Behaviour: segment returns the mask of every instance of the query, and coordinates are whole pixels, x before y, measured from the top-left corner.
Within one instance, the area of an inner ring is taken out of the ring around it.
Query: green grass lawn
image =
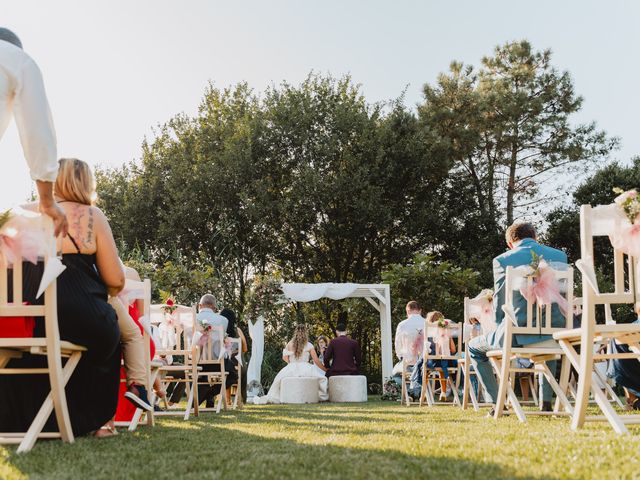
[[[42,441],[28,454],[17,455],[14,447],[0,447],[0,478],[5,479],[168,479],[272,479],[392,478],[396,479],[529,478],[640,478],[640,427],[634,427],[630,436],[618,438],[606,424],[591,424],[577,434],[570,431],[567,419],[533,417],[523,426],[513,416],[497,421],[485,418],[486,409],[480,413],[451,406],[438,406],[433,408],[403,407],[396,403],[375,401],[364,404],[334,404],[291,406],[250,406],[218,415],[206,413],[187,422],[175,417],[162,417],[155,428],[142,427],[132,435],[123,431],[118,437],[100,440],[81,437],[73,446],[54,441]]]

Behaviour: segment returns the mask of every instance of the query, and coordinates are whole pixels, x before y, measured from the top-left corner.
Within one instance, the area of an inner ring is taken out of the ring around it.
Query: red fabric
[[[121,366],[120,375],[121,380],[118,397],[118,404],[115,416],[115,421],[131,421],[135,412],[136,408],[131,402],[124,397],[127,390],[126,377],[126,370]],[[129,314],[140,329],[141,333],[145,332],[139,320],[141,315],[137,307],[137,302],[134,302],[129,308]],[[152,339],[150,339],[150,356],[152,360],[155,355],[155,345]]]
[[[0,317],[0,338],[32,338],[34,333],[35,323],[34,317]],[[25,302],[24,305],[29,304]]]

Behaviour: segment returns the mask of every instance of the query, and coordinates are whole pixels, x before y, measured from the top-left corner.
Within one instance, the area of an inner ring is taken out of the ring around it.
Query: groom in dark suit
[[[326,376],[328,377],[340,375],[359,375],[359,369],[361,362],[361,350],[358,342],[347,336],[346,327],[345,323],[341,322],[337,324],[336,333],[336,337],[332,339],[324,354],[324,364],[327,369]]]

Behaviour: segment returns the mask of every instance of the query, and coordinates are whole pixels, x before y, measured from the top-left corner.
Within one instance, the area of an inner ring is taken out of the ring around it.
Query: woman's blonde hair
[[[59,169],[56,181],[54,187],[55,194],[63,200],[75,202],[86,205],[94,205],[96,198],[96,185],[92,170],[87,163],[81,160],[73,158],[63,158],[59,160]]]
[[[437,323],[439,320],[444,319],[444,315],[441,312],[437,311],[432,311],[427,314],[426,321],[428,323]]]
[[[304,349],[308,342],[308,330],[305,324],[299,324],[295,326],[292,340],[291,340],[294,357],[298,358],[303,354]]]
[[[319,345],[320,341],[324,341],[326,347],[327,345],[328,347],[329,342],[328,338],[324,335],[319,335],[316,339],[316,344],[318,347],[319,349]]]

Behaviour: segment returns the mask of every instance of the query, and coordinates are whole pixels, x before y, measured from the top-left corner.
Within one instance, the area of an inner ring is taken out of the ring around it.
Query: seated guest
[[[218,313],[217,302],[215,296],[211,294],[204,294],[201,299],[198,307],[199,311],[196,318],[198,325],[205,323],[213,327],[221,326],[225,336],[228,328],[228,319]],[[206,407],[210,408],[214,406],[214,397],[219,393],[220,389],[219,385],[212,386],[206,385],[199,385],[198,390],[198,397],[200,402],[206,402]],[[224,357],[225,370],[228,374],[226,378],[227,385],[231,385],[237,383],[238,379],[237,373],[234,365],[229,358]],[[218,357],[224,348],[224,339],[212,334],[212,354],[214,358]],[[211,372],[220,371],[220,366],[213,364],[205,364],[201,366],[205,372]],[[226,397],[228,405],[230,402],[230,389],[227,389]]]
[[[634,358],[628,359],[614,359],[610,362],[608,375],[615,380],[616,384],[622,386],[624,389],[627,405],[634,410],[640,410],[640,362]],[[612,353],[632,353],[627,344],[619,344],[611,341]],[[634,323],[640,323],[640,305],[638,305],[635,310],[639,317]]]
[[[324,354],[329,343],[328,339],[325,335],[321,335],[317,337],[316,342],[318,357],[321,363],[324,363]]]
[[[332,339],[327,348],[324,355],[324,365],[327,370],[326,375],[328,377],[339,375],[359,375],[359,369],[361,362],[361,350],[358,342],[347,336],[346,325],[343,323],[338,323],[336,330],[336,337]]]
[[[449,377],[448,368],[454,365],[450,365],[451,360],[429,359],[427,363],[427,367],[432,370],[437,370],[440,384],[440,401],[445,401],[450,394],[450,389],[447,389],[447,381]],[[419,398],[422,386],[422,372],[424,360],[421,354],[413,369],[410,381],[409,392],[412,397]],[[426,324],[437,324],[440,320],[444,319],[444,315],[438,311],[432,311],[426,316]],[[451,356],[456,353],[456,346],[453,338],[449,338],[449,348]],[[436,345],[432,338],[429,338],[430,355],[436,355]]]
[[[243,362],[242,366],[239,367],[238,356],[238,352],[241,356],[248,351],[247,342],[243,332],[237,325],[237,321],[235,312],[229,308],[225,308],[220,311],[220,315],[228,319],[228,324],[226,332],[227,337],[240,339],[241,346],[240,353],[238,350],[238,344],[234,342],[229,350],[227,354],[230,362],[232,364],[237,375],[238,368],[243,368],[243,372],[242,378],[246,380],[246,362]],[[243,401],[246,401],[246,381],[243,380],[242,385],[239,386]],[[227,391],[229,392],[228,397],[230,399],[231,383],[228,383]]]
[[[397,357],[402,361],[406,361],[409,364],[415,364],[421,354],[423,346],[423,332],[425,324],[425,320],[422,316],[422,309],[417,301],[414,300],[407,302],[406,309],[407,318],[399,323],[396,329],[395,342],[395,349]]]
[[[148,411],[152,411],[145,385],[147,372],[146,367],[144,340],[142,326],[139,322],[139,311],[135,302],[130,306],[125,306],[120,297],[110,297],[109,302],[116,312],[120,329],[124,368],[126,373],[127,388],[123,396],[137,408],[141,408]],[[125,277],[133,280],[140,281],[139,274],[133,269],[125,267]]]
[[[69,233],[61,241],[62,261],[66,268],[57,279],[57,302],[59,327],[61,339],[81,345],[87,348],[66,387],[66,396],[73,432],[77,436],[93,433],[99,438],[113,435],[113,428],[108,424],[114,415],[118,399],[120,364],[120,333],[116,313],[108,301],[108,295],[117,295],[124,286],[125,278],[112,233],[105,215],[93,205],[95,197],[95,184],[92,172],[86,163],[76,159],[62,159],[54,190],[56,199],[69,220]],[[0,379],[0,432],[25,432],[37,413],[50,388],[48,378],[43,376],[2,375]],[[44,300],[35,298],[43,269],[42,262],[36,266],[26,263],[24,267],[24,299],[32,304],[40,304]],[[46,365],[46,359],[41,356],[26,355],[10,362],[6,368],[23,367],[38,368]],[[36,325],[35,336],[44,337],[44,323],[40,318]],[[45,431],[58,428],[53,414],[48,420]]]
[[[516,267],[532,264],[532,252],[550,262],[567,264],[567,255],[559,250],[539,244],[536,240],[536,231],[530,223],[515,223],[506,230],[506,240],[509,250],[493,259],[494,279],[494,310],[497,327],[495,331],[488,334],[475,337],[469,343],[469,353],[478,377],[485,390],[487,402],[495,403],[498,390],[497,382],[491,365],[486,355],[488,351],[501,348],[504,338],[505,325],[504,320],[505,315],[501,307],[505,304],[505,290],[506,270],[508,266]],[[513,291],[513,307],[519,325],[524,326],[526,322],[527,300],[517,291]],[[513,346],[524,346],[549,340],[550,336],[532,335],[515,335],[513,339]],[[543,391],[541,409],[545,411],[551,411],[552,390],[549,384],[543,378],[542,383]],[[552,307],[552,326],[560,327],[565,325],[563,316],[558,307],[555,303]],[[551,371],[555,373],[556,361],[548,361],[547,365]]]

